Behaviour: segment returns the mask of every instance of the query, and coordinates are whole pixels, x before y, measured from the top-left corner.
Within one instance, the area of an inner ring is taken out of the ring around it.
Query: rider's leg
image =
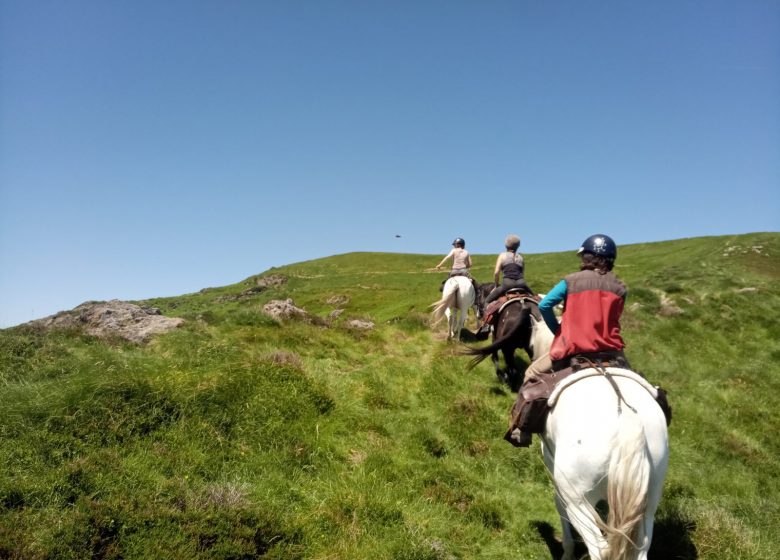
[[[525,382],[536,377],[540,374],[551,371],[553,366],[552,361],[549,355],[549,351],[531,363],[526,370],[525,375]]]
[[[503,438],[514,445],[520,447],[528,447],[532,442],[532,433],[523,428],[520,422],[520,414],[522,410],[526,405],[521,387],[518,391],[517,399],[512,410],[512,421],[509,429]],[[532,362],[526,370],[524,380],[524,384],[536,378],[541,374],[552,370],[552,361],[548,352]]]
[[[483,314],[487,310],[488,306],[491,302],[495,300],[499,297],[504,294],[506,288],[502,285],[494,288],[486,298],[483,304]],[[490,324],[484,322],[477,331],[483,335],[487,335],[490,331]]]
[[[494,288],[486,298],[484,302],[484,306],[486,309],[489,303],[490,303],[505,293],[505,289],[503,285],[502,286],[498,286]]]

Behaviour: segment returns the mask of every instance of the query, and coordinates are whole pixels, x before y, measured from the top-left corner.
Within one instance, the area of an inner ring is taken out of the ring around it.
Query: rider
[[[496,263],[494,271],[494,281],[496,286],[490,293],[485,300],[484,305],[486,306],[491,302],[503,295],[509,290],[518,288],[532,294],[532,291],[525,281],[524,276],[524,259],[522,255],[517,253],[521,240],[517,235],[511,234],[505,238],[505,245],[506,251],[499,254]],[[499,279],[503,273],[503,278],[499,286]]]
[[[470,278],[470,269],[472,264],[469,252],[465,248],[465,239],[458,237],[452,243],[453,248],[442,260],[435,268],[436,270],[440,269],[448,259],[453,258],[452,268],[449,274],[450,277],[457,276],[465,276]]]
[[[555,335],[549,354],[540,357],[527,368],[525,376],[526,383],[544,372],[561,369],[568,366],[568,360],[575,356],[597,359],[618,359],[627,365],[623,351],[624,343],[620,333],[620,320],[627,294],[627,288],[612,272],[617,253],[616,243],[608,236],[603,234],[595,234],[586,239],[578,251],[581,258],[580,271],[567,276],[556,285],[539,304],[539,309],[547,325]],[[521,431],[511,435],[512,444],[526,447],[531,441],[531,433]],[[565,310],[560,325],[552,308],[565,300]],[[518,394],[518,403],[522,398],[522,389]],[[514,410],[520,409],[516,403]]]
[[[482,305],[484,311],[491,302],[497,299],[511,289],[521,289],[529,293],[534,293],[524,280],[524,257],[517,253],[521,240],[517,235],[511,234],[505,238],[505,245],[506,251],[499,254],[496,263],[494,271],[494,281],[496,285],[485,299]],[[485,339],[490,329],[490,325],[487,321],[482,324],[477,334]],[[500,286],[498,280],[503,275]]]
[[[567,276],[547,294],[538,307],[545,321],[555,335],[550,352],[550,359],[554,362],[563,362],[574,355],[607,355],[624,359],[623,350],[624,344],[620,331],[620,320],[627,295],[627,287],[612,272],[617,254],[616,244],[610,237],[602,234],[595,234],[585,240],[577,253],[582,257],[580,271]],[[565,309],[560,326],[554,314],[553,308],[565,299]]]

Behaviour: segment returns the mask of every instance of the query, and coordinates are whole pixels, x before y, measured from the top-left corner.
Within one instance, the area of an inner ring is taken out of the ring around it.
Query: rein
[[[605,377],[615,392],[617,397],[617,411],[620,416],[622,413],[622,407],[621,402],[623,403],[636,414],[638,414],[637,410],[628,403],[623,396],[616,382],[611,374],[607,371],[602,362],[596,363],[590,360],[587,360],[590,366],[598,371],[601,375]]]

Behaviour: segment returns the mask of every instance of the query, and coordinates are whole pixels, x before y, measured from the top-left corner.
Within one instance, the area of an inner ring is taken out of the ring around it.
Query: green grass
[[[488,363],[469,373],[456,345],[445,343],[427,324],[428,305],[438,298],[441,275],[423,272],[438,256],[353,253],[273,269],[266,274],[284,274],[289,282],[238,301],[227,300],[254,285],[256,276],[231,286],[143,302],[187,320],[184,327],[140,347],[118,341],[105,342],[73,331],[45,333],[24,326],[0,331],[0,552],[0,558],[37,559],[102,558],[217,558],[352,559],[549,558],[558,550],[559,526],[551,485],[537,449],[516,450],[501,439],[514,396],[497,383]],[[780,388],[780,234],[689,239],[621,247],[616,273],[630,286],[623,330],[632,364],[669,391],[675,417],[670,429],[671,461],[656,527],[652,559],[769,559],[779,547],[780,492],[778,392]],[[260,309],[269,299],[288,298],[324,319],[336,306],[327,302],[334,295],[346,297],[345,311],[328,327],[269,319]],[[578,265],[573,253],[527,255],[527,280],[542,293]],[[492,274],[493,254],[474,257],[476,278],[487,282]],[[349,318],[371,319],[378,327],[369,333],[345,327]],[[683,312],[666,314],[669,300]]]

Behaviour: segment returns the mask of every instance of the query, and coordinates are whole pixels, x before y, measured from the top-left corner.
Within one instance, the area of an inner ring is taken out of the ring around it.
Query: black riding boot
[[[504,439],[514,446],[517,447],[529,447],[532,442],[532,434],[529,432],[523,432],[518,427],[513,430],[505,434]]]

